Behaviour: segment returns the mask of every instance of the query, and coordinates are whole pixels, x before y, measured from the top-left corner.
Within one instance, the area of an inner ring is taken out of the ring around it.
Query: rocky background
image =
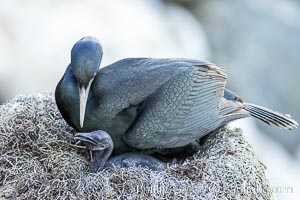
[[[86,35],[93,35],[99,38],[104,48],[102,67],[120,58],[145,56],[150,57],[179,57],[203,59],[209,60],[225,67],[229,76],[228,86],[242,96],[244,100],[270,107],[276,110],[291,114],[296,120],[300,120],[300,108],[298,104],[300,97],[298,90],[300,70],[298,66],[300,59],[298,55],[300,48],[300,22],[300,1],[292,0],[233,0],[229,1],[221,0],[181,0],[163,1],[155,0],[151,1],[141,0],[116,0],[106,1],[88,0],[84,2],[67,0],[44,0],[39,2],[31,0],[0,1],[0,101],[3,102],[17,95],[36,91],[53,92],[70,59],[70,49],[77,40]],[[266,165],[274,188],[293,187],[293,194],[277,191],[278,198],[293,199],[300,194],[299,172],[300,162],[300,130],[289,132],[270,127],[247,119],[238,121],[235,125],[245,127],[244,133],[255,149],[258,155]]]
[[[279,111],[288,112],[297,119],[300,119],[300,94],[297,88],[300,83],[300,58],[298,55],[300,51],[300,6],[299,2],[284,0],[268,1],[270,0],[256,0],[252,1],[240,0],[227,1],[212,0],[208,1],[195,1],[190,3],[191,10],[197,17],[201,21],[206,32],[207,38],[212,49],[212,55],[211,59],[215,62],[225,67],[229,76],[228,86],[239,93],[245,100],[270,107]],[[267,133],[269,133],[286,147],[290,153],[295,154],[300,144],[300,133],[298,129],[293,133],[299,133],[287,136],[286,131],[273,128],[258,124]]]

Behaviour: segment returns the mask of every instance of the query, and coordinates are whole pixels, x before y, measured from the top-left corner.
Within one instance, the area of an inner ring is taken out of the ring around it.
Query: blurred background
[[[90,0],[83,1],[77,0],[43,0],[39,1],[31,0],[2,0],[0,6],[0,104],[17,95],[33,92],[54,92],[56,86],[70,61],[70,51],[74,43],[84,36],[89,35],[97,37],[102,43],[104,52],[102,67],[119,59],[127,57],[176,57],[208,60],[226,68],[228,75],[228,88],[237,92],[246,101],[267,106],[279,111],[290,114],[300,122],[300,95],[298,87],[300,83],[299,77],[300,73],[300,1],[296,0],[186,0],[112,0],[108,1]],[[267,126],[251,119],[245,119],[234,122],[230,126],[243,127],[245,135],[253,146],[260,160],[266,165],[268,176],[279,199],[295,199],[300,196],[300,129],[291,132]]]

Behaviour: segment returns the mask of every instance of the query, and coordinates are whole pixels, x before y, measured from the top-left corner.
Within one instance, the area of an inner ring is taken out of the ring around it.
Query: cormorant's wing
[[[140,105],[146,98],[171,79],[184,72],[194,65],[210,65],[210,63],[195,60],[179,59],[163,59],[141,58],[127,58],[129,59],[124,59],[105,67],[100,70],[94,80],[92,86],[93,94],[101,95],[101,102],[97,102],[102,105],[102,109],[108,109],[107,112],[113,113],[117,112],[117,113],[132,106]]]
[[[196,64],[191,62],[186,64],[191,67],[182,73],[171,79],[160,87],[145,100],[137,117],[125,134],[124,139],[126,143],[133,147],[142,149],[151,148],[171,148],[184,146],[214,130],[219,126],[221,122],[219,114],[220,102],[223,97],[227,77],[223,69],[211,64]]]

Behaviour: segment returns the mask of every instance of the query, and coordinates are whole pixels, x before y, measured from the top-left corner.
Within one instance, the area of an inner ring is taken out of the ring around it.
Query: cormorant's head
[[[103,53],[101,45],[97,39],[89,36],[87,36],[78,41],[73,47],[71,51],[71,64],[73,69],[73,73],[76,78],[78,84],[80,96],[80,126],[83,127],[85,112],[86,104],[91,84],[97,72],[98,72]]]
[[[71,63],[73,68],[73,72],[78,82],[79,86],[86,87],[87,89],[88,84],[90,81],[92,79],[99,69],[100,64],[101,60],[103,54],[101,45],[97,39],[89,36],[88,36],[79,40],[73,47],[71,51]]]

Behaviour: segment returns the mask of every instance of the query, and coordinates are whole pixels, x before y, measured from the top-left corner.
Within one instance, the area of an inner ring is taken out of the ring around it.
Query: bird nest
[[[203,143],[202,149],[187,160],[181,165],[173,166],[164,171],[157,172],[143,167],[133,168],[104,170],[97,173],[89,173],[89,155],[86,150],[75,146],[73,137],[75,132],[62,118],[58,111],[52,95],[44,94],[34,94],[25,96],[19,96],[0,106],[0,199],[139,199],[273,199],[273,194],[268,181],[265,176],[265,167],[256,157],[251,146],[245,140],[240,129],[222,128],[218,133],[209,135]]]

